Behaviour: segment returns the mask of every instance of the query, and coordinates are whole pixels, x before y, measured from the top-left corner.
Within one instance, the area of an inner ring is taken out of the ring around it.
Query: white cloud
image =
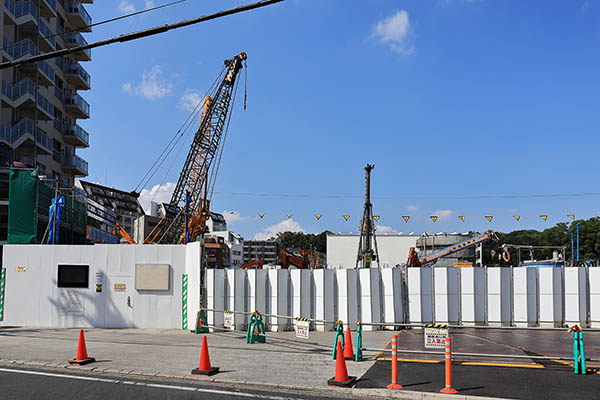
[[[304,230],[300,224],[296,222],[292,219],[286,219],[281,222],[277,224],[268,227],[262,232],[257,233],[254,237],[255,240],[266,240],[273,237],[276,238],[278,233],[289,232],[304,232]]]
[[[445,209],[443,210],[436,210],[430,215],[434,215],[438,216],[438,221],[447,221],[454,213],[455,212],[449,209]]]
[[[147,9],[155,7],[155,4],[153,0],[145,0],[145,9]]]
[[[172,83],[173,77],[169,78],[164,78],[161,66],[155,65],[149,70],[144,70],[141,81],[137,86],[133,87],[129,81],[122,86],[123,91],[131,93],[149,100],[159,100],[172,93],[173,85]]]
[[[398,234],[399,232],[391,227],[392,226],[378,225],[376,227],[376,234],[379,235],[389,234],[390,235]]]
[[[406,55],[412,55],[415,51],[414,46],[407,45],[406,40],[411,31],[411,26],[408,12],[402,9],[391,16],[385,18],[377,23],[373,28],[372,36],[378,38],[382,42],[389,45],[393,51]]]
[[[408,211],[414,211],[412,212],[419,211],[421,207],[420,204],[415,204],[417,205],[408,205],[407,207]]]
[[[228,225],[233,224],[239,222],[246,221],[252,219],[249,217],[241,216],[240,212],[234,211],[223,211],[222,213]]]
[[[151,213],[150,212],[150,207],[151,201],[168,203],[171,198],[176,185],[174,182],[168,182],[162,185],[157,185],[153,186],[150,190],[146,189],[142,190],[138,199],[142,207],[147,214]]]
[[[126,0],[121,0],[118,6],[119,11],[126,14],[132,13],[136,11],[135,7],[130,3]]]
[[[185,110],[189,112],[193,112],[202,100],[203,96],[201,92],[195,89],[187,89],[182,96],[179,101],[178,107]]]

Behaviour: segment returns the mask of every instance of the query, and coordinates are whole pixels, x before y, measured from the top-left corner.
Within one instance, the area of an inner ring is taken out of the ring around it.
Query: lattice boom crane
[[[222,139],[226,132],[231,112],[231,104],[234,99],[238,81],[238,73],[243,67],[243,63],[247,57],[246,53],[242,52],[236,56],[224,61],[225,67],[222,72],[223,78],[213,91],[204,101],[200,122],[170,201],[166,208],[166,215],[145,239],[143,243],[177,243],[185,241],[186,201],[187,195],[187,206],[189,210],[189,240],[193,241],[197,236],[206,232],[206,222],[210,212],[210,201],[214,187],[224,141]]]

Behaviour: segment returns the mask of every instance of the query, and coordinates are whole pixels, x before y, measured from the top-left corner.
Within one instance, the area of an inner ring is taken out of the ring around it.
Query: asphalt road
[[[600,374],[592,373],[585,375],[574,375],[572,367],[547,363],[543,369],[479,366],[470,366],[452,365],[453,386],[459,394],[533,400],[566,399],[599,399]],[[445,385],[444,364],[415,363],[398,362],[399,382],[406,390],[430,392],[439,392]],[[383,388],[391,382],[391,361],[377,361],[355,386],[359,388]]]
[[[127,377],[116,377],[98,376],[75,373],[71,371],[59,372],[20,368],[0,368],[0,398],[4,400],[14,399],[25,400],[31,399],[50,400],[83,399],[89,400],[122,399],[133,400],[172,399],[176,400],[187,399],[248,399],[257,398],[266,400],[303,399],[315,400],[330,398],[302,394],[269,392],[200,384],[195,382],[162,381],[152,380],[138,380]]]

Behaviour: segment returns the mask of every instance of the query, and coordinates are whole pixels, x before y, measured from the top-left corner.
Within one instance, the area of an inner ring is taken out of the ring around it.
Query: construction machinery
[[[263,267],[263,259],[261,258],[257,259],[253,259],[248,262],[244,264],[239,268],[243,269],[252,269],[250,268],[262,269]]]
[[[471,238],[438,251],[426,256],[419,258],[414,247],[410,247],[407,264],[407,267],[414,267],[427,266],[430,264],[434,263],[439,259],[462,250],[476,246],[488,240],[496,242],[499,240],[496,234],[491,229],[479,235]]]
[[[363,209],[363,214],[360,225],[360,235],[357,258],[356,261],[356,268],[359,268],[359,264],[364,268],[370,268],[373,261],[377,262],[377,266],[379,266],[379,261],[377,243],[375,232],[375,225],[372,210],[372,204],[370,201],[370,180],[371,172],[375,166],[368,163],[364,168],[365,172],[365,201]]]
[[[280,264],[283,269],[288,269],[290,265],[302,269],[309,268],[308,259],[300,255],[297,255],[291,252],[286,249],[280,249]]]
[[[116,234],[120,235],[122,237],[130,244],[136,244],[136,243],[126,231],[120,225],[117,220],[115,227]]]
[[[224,61],[224,67],[216,82],[221,78],[220,83],[214,85],[213,90],[205,100],[200,118],[200,122],[170,201],[166,206],[166,214],[145,239],[143,243],[184,243],[194,240],[207,231],[206,223],[210,213],[210,201],[213,193],[231,113],[232,104],[235,100],[235,95],[238,82],[238,73],[243,67],[243,63],[247,58],[246,53],[242,52],[236,56]]]

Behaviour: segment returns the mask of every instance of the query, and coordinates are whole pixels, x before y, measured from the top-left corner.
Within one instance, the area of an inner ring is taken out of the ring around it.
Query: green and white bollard
[[[266,343],[265,329],[261,314],[257,311],[251,314],[250,322],[248,326],[246,338],[246,343],[250,344],[257,343]]]
[[[360,322],[361,321],[357,322],[357,334],[356,343],[355,360],[356,362],[361,361],[362,361],[362,326]]]
[[[573,347],[573,355],[574,363],[573,361],[574,371],[575,374],[586,374],[586,368],[584,348],[582,328],[575,324],[570,330],[573,334],[573,340],[574,338]]]
[[[333,360],[336,360],[336,356],[337,346],[338,340],[341,340],[342,348],[344,347],[345,343],[343,326],[343,322],[340,320],[338,321],[337,322],[336,335],[335,337],[332,357],[333,355]]]

